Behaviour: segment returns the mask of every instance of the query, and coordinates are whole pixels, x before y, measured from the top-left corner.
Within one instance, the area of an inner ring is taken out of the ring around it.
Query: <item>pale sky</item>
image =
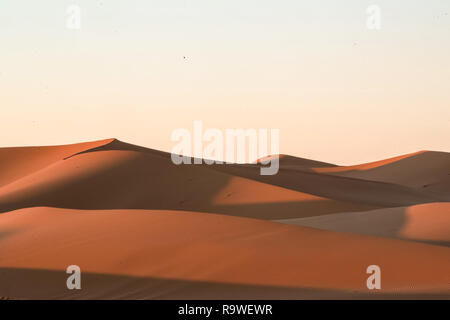
[[[167,151],[172,149],[171,133],[178,128],[192,129],[194,120],[202,120],[205,128],[280,128],[280,152],[340,164],[354,164],[422,150],[450,151],[450,0],[348,0],[344,1],[328,0],[222,0],[102,0],[39,0],[1,0],[0,7],[0,146],[47,145],[96,140],[114,137],[130,143]],[[66,29],[67,8],[71,3],[81,7],[81,30]],[[366,26],[368,5],[378,5],[381,10],[381,30],[369,30]]]

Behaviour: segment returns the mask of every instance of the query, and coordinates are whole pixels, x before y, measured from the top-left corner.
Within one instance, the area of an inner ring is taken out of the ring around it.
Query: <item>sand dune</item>
[[[318,172],[335,173],[339,172],[358,171],[362,171],[369,170],[382,167],[396,163],[402,160],[410,158],[425,153],[425,151],[421,151],[413,153],[399,156],[381,160],[357,165],[345,166],[337,166],[335,165],[328,167],[321,166],[313,169]]]
[[[450,203],[432,203],[408,207],[388,208],[357,213],[342,213],[309,218],[278,220],[280,222],[289,224],[305,226],[328,230],[385,237],[424,242],[447,246],[450,246]]]
[[[264,161],[268,161],[272,159],[278,159],[279,161],[280,167],[293,169],[298,168],[306,169],[313,168],[318,168],[323,167],[327,168],[331,167],[335,167],[336,165],[324,162],[308,159],[291,156],[283,154],[278,155],[273,155],[262,158],[257,160],[257,163],[263,163]]]
[[[443,201],[439,197],[403,186],[320,174],[287,169],[282,169],[276,176],[259,176],[259,166],[235,165],[228,166],[186,165],[176,166],[171,161],[168,154],[123,143],[112,139],[109,143],[66,157],[42,169],[14,181],[0,188],[0,210],[6,211],[35,206],[48,206],[83,209],[170,209],[220,213],[264,219],[280,219],[304,217],[340,212],[362,211],[383,207],[400,206],[437,201]]]
[[[76,153],[110,143],[113,139],[107,139],[98,141],[68,145],[41,147],[22,147],[0,148],[0,186],[5,185],[18,179],[41,169],[55,162],[63,159]]]
[[[376,181],[372,181],[317,173],[304,170],[281,168],[277,175],[269,176],[261,176],[259,173],[259,167],[255,166],[230,165],[225,166],[216,165],[211,167],[218,171],[290,189],[313,194],[317,196],[364,205],[368,208],[381,207],[403,206],[421,203],[440,201],[446,201],[447,197],[441,194],[430,193],[426,190],[419,190],[405,186],[396,184]]]
[[[255,205],[269,199],[270,203],[278,202],[283,208],[278,218],[291,218],[346,211],[362,211],[382,207],[401,206],[445,200],[445,195],[431,194],[425,190],[419,190],[397,185],[295,170],[281,167],[280,172],[274,176],[260,176],[258,165],[215,165],[175,166],[170,160],[169,154],[124,143],[116,139],[93,143],[92,149],[86,149],[69,156],[65,153],[63,157],[42,169],[28,174],[22,173],[20,178],[0,188],[0,209],[9,210],[33,206],[51,206],[86,209],[180,209],[226,213],[231,213],[239,211],[238,215],[255,217],[258,212],[263,217],[275,219],[272,208]],[[307,160],[291,157],[288,162],[291,168],[298,159],[300,166]],[[19,166],[13,169],[17,172],[23,167]],[[91,192],[92,187],[96,187],[96,193]],[[251,188],[257,190],[252,196]],[[238,210],[232,205],[240,204]],[[265,207],[270,213],[264,214]]]
[[[437,152],[424,151],[412,154],[372,163],[360,165],[344,167],[319,167],[314,169],[316,172],[325,173],[349,177],[367,180],[393,183],[422,189],[433,190],[426,188],[432,184],[438,184],[443,180],[447,181],[450,174],[450,153],[442,152]],[[446,200],[450,200],[449,194],[447,194]]]
[[[133,296],[157,298],[159,294],[165,293],[165,297],[178,294],[176,285],[169,293],[164,287],[145,287],[144,291],[136,279],[117,283],[106,281],[91,275],[96,274],[180,281],[201,282],[208,291],[208,283],[215,285],[220,284],[268,287],[270,297],[270,287],[275,287],[274,294],[279,292],[276,288],[290,288],[300,296],[313,289],[335,297],[342,295],[363,296],[369,294],[366,285],[366,267],[372,264],[380,265],[383,271],[383,289],[381,294],[413,294],[417,293],[448,294],[450,259],[450,248],[441,247],[403,241],[339,233],[257,220],[202,213],[163,211],[81,211],[50,208],[30,208],[0,215],[0,229],[2,233],[0,248],[2,255],[0,266],[1,270],[36,270],[60,272],[62,279],[58,287],[26,289],[14,286],[11,278],[0,281],[0,295],[40,298],[71,298],[65,287],[65,270],[68,265],[77,264],[89,275],[89,281],[84,282],[83,294],[85,298],[98,295],[108,298]],[[190,297],[189,290],[185,290],[186,297]],[[119,286],[127,290],[119,290]]]
[[[444,195],[450,195],[450,174],[447,175],[447,176],[443,178],[436,182],[429,184],[423,187],[427,190],[431,191],[437,194]]]
[[[260,176],[260,163],[239,165],[174,165],[167,153],[109,139],[90,143],[50,147],[6,148],[0,150],[0,297],[27,298],[348,298],[450,297],[449,206],[448,153],[423,152],[360,166],[340,167],[323,162],[281,155],[279,173],[274,176]],[[80,265],[87,280],[81,292],[68,292],[65,287],[65,268],[72,263]],[[383,272],[383,291],[375,295],[365,287],[365,268],[372,264],[381,265]]]
[[[368,210],[378,207],[376,203],[351,202],[338,196],[325,197],[302,191],[302,187],[295,190],[234,175],[230,173],[213,170],[214,166],[201,165],[197,166],[177,166],[172,163],[168,154],[127,144],[112,139],[111,142],[64,158],[42,169],[14,181],[0,188],[0,210],[6,211],[35,206],[48,206],[84,209],[171,209],[223,213],[265,219],[276,219],[302,217],[335,212]],[[401,191],[407,199],[415,201],[416,195]],[[417,195],[421,201],[431,201],[430,199]]]
[[[48,206],[84,209],[170,209],[223,213],[266,219],[302,217],[345,210],[358,211],[373,208],[369,206],[324,198],[263,183],[211,170],[204,166],[175,166],[168,159],[151,154],[133,151],[111,150],[83,153],[55,163],[41,170],[0,188],[0,208],[6,211],[35,206]],[[275,204],[283,210],[277,210],[269,203]],[[252,190],[260,192],[250,197]]]

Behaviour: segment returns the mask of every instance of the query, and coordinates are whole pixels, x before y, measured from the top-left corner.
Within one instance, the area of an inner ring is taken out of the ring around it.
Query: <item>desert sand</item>
[[[434,203],[418,205],[407,207],[387,208],[362,212],[342,213],[309,218],[290,219],[278,220],[278,222],[296,225],[300,225],[317,228],[324,230],[328,230],[393,238],[436,244],[450,247],[450,223],[448,223],[450,211],[450,203]]]
[[[450,299],[450,154],[442,152],[421,152],[367,164],[343,167],[319,161],[280,155],[280,172],[274,176],[259,176],[259,163],[240,165],[174,165],[167,153],[110,139],[64,146],[0,148],[0,297],[15,299],[122,299],[272,298],[276,299],[431,298]],[[82,290],[67,290],[65,269],[70,265],[79,265],[82,271]],[[368,265],[380,265],[382,272],[382,290],[370,291],[366,286]]]

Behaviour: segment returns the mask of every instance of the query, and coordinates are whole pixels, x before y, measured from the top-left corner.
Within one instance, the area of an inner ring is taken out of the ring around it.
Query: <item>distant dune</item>
[[[447,186],[450,186],[448,183],[450,175],[450,153],[440,152],[424,151],[377,162],[360,165],[345,167],[338,167],[334,166],[328,167],[316,167],[313,171],[367,180],[393,183],[425,190],[431,185],[439,184],[441,182],[446,181]],[[450,201],[450,193],[443,194],[446,199]]]
[[[167,153],[110,139],[64,146],[4,148],[0,150],[0,297],[51,299],[99,298],[118,299],[274,298],[278,299],[339,298],[450,298],[450,154],[442,152],[421,152],[367,164],[343,167],[324,162],[281,155],[279,174],[272,176],[260,176],[260,163],[237,165],[174,165]],[[66,267],[73,264],[79,265],[83,272],[83,290],[70,292],[65,286]],[[375,293],[366,288],[366,267],[374,263],[382,268],[382,290]]]

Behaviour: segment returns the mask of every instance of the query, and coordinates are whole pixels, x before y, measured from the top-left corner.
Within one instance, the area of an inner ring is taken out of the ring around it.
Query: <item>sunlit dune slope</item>
[[[450,246],[450,202],[444,203],[434,203],[418,205],[409,207],[387,208],[364,212],[342,213],[308,218],[279,220],[279,222],[312,227],[327,230],[394,238],[417,241],[439,245]]]
[[[68,145],[55,146],[37,147],[22,147],[0,148],[0,187],[18,179],[41,169],[55,162],[77,153],[110,143],[115,139],[109,139],[105,140]]]
[[[444,296],[449,294],[450,248],[390,239],[339,233],[258,220],[203,213],[144,210],[86,211],[49,208],[31,208],[0,214],[0,275],[9,275],[0,281],[0,296],[23,298],[128,298],[157,298],[166,297],[193,298],[197,294],[209,292],[211,298],[228,295],[241,287],[243,291],[250,286],[262,286],[266,298],[285,298],[278,288],[290,288],[289,297],[304,297],[313,292],[321,292],[327,297],[360,297],[368,294],[366,268],[370,265],[380,265],[382,272],[382,289],[377,295],[428,294]],[[70,265],[79,265],[85,275],[80,292],[71,292],[66,289],[66,268]],[[218,283],[232,287],[221,286],[221,290],[214,291]],[[13,279],[13,275],[21,275],[21,279]],[[148,279],[167,280],[149,282]]]

